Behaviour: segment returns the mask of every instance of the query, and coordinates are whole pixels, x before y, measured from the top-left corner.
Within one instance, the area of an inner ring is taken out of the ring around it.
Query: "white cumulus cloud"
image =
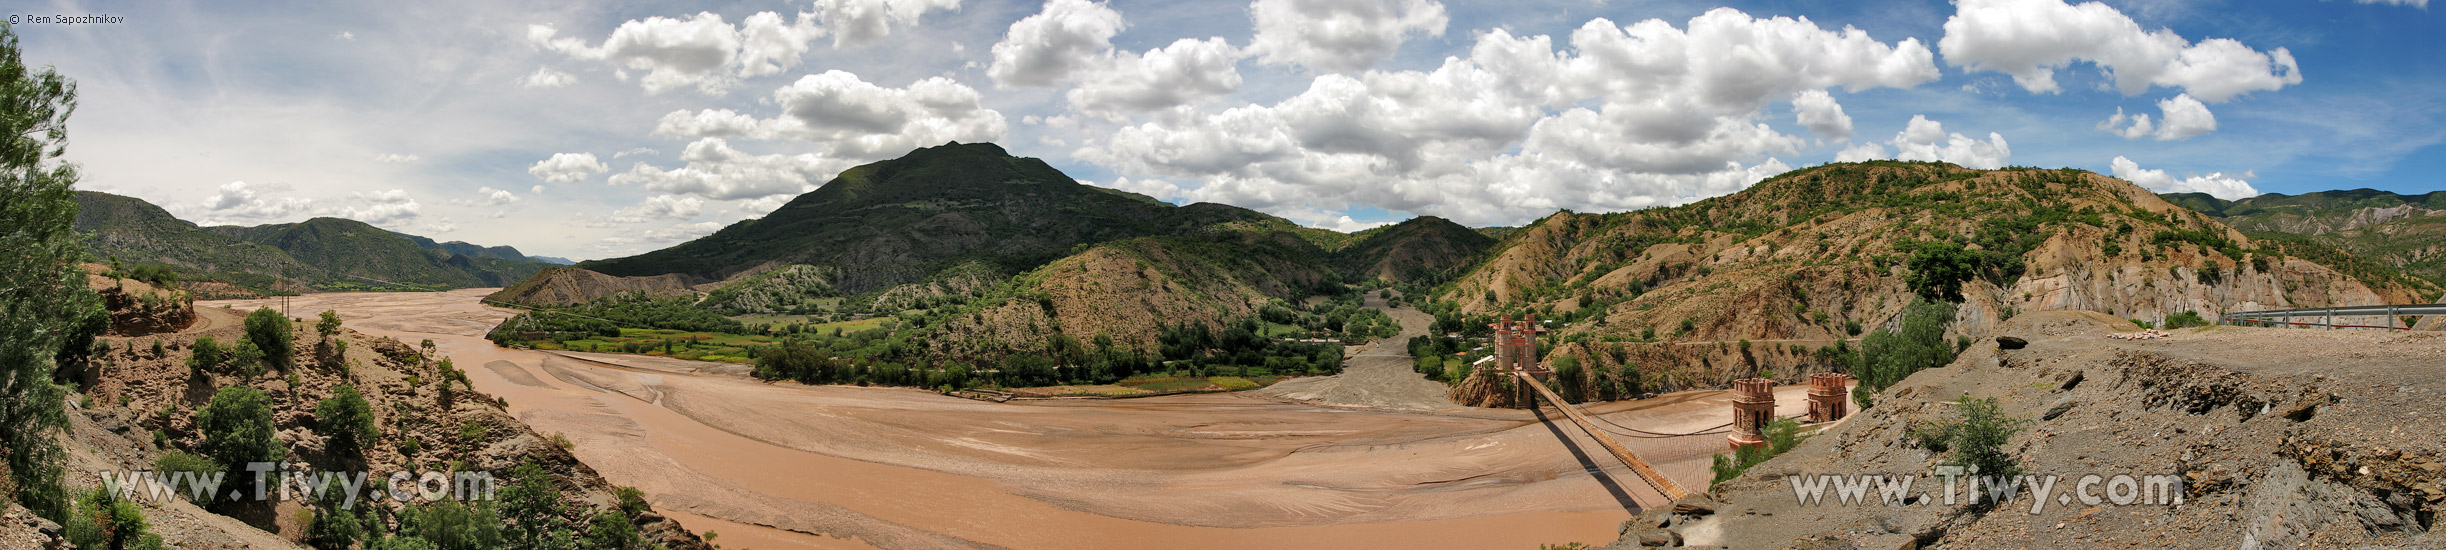
[[[636,164],[628,171],[611,176],[609,183],[613,185],[639,185],[649,190],[671,195],[689,195],[717,200],[753,199],[778,195],[793,195],[805,192],[849,166],[850,162],[809,154],[785,155],[780,154],[756,155],[734,149],[722,138],[708,137],[691,144],[681,154],[682,166],[668,169],[641,162]]]
[[[382,154],[375,157],[375,161],[386,163],[411,163],[420,160],[419,155],[409,154]]]
[[[2157,102],[2162,117],[2154,121],[2145,113],[2126,114],[2119,107],[2116,114],[2099,124],[2098,128],[2128,139],[2153,136],[2160,141],[2182,140],[2211,132],[2217,128],[2217,122],[2213,114],[2205,105],[2185,93]]]
[[[591,153],[558,153],[529,167],[528,173],[544,181],[554,183],[573,183],[583,181],[597,174],[607,171],[608,167],[601,162]]]
[[[818,19],[833,32],[836,47],[870,44],[887,37],[894,26],[911,26],[916,24],[924,14],[933,11],[955,11],[960,8],[961,0],[817,0],[814,5]]]
[[[2178,179],[2163,170],[2143,169],[2135,162],[2118,155],[2112,160],[2111,165],[2113,175],[2155,192],[2164,193],[2193,192],[2205,193],[2224,200],[2236,200],[2261,194],[2246,181],[2255,177],[2254,173],[2247,171],[2239,175],[2229,175],[2220,172],[2203,175],[2191,175]]]
[[[1972,71],[2005,72],[2029,92],[2050,93],[2060,91],[2053,74],[2077,61],[2089,61],[2107,72],[2115,88],[2127,95],[2139,94],[2152,86],[2178,87],[2199,100],[2217,104],[2248,92],[2277,90],[2303,81],[2298,65],[2288,50],[2281,47],[2262,53],[2231,39],[2215,38],[2194,43],[2167,29],[2148,31],[2117,9],[2095,1],[2074,5],[2058,0],[1959,0],[1956,14],[1948,18],[1938,45],[1948,63]]]
[[[658,123],[654,134],[672,137],[806,141],[823,147],[825,158],[864,161],[893,157],[919,147],[951,141],[977,142],[999,140],[1008,129],[1001,113],[982,107],[982,96],[975,90],[950,79],[937,77],[920,80],[905,88],[886,88],[863,81],[853,74],[837,70],[805,77],[774,92],[770,102],[781,111],[773,118],[760,118],[726,109],[684,110],[666,114]]]
[[[575,75],[545,67],[539,67],[536,71],[521,78],[518,82],[523,88],[554,88],[563,87],[575,83]]]
[[[1894,147],[1894,154],[1888,156],[1884,145],[1870,143],[1857,145],[1838,152],[1836,160],[1840,162],[1852,162],[1876,159],[1889,159],[1946,162],[1977,169],[1996,169],[2008,165],[2011,157],[2009,145],[2001,135],[1991,132],[1986,141],[1946,131],[1940,122],[1929,120],[1923,115],[1915,115],[1903,131],[1886,144]]]
[[[1814,133],[1827,138],[1840,140],[1850,138],[1853,133],[1853,121],[1843,110],[1840,104],[1822,89],[1804,90],[1793,99],[1797,121]]]
[[[529,25],[526,39],[534,45],[578,59],[608,62],[625,69],[647,71],[638,81],[650,95],[690,86],[705,94],[720,95],[737,82],[737,77],[774,74],[795,67],[809,47],[807,43],[825,33],[810,14],[800,14],[793,24],[775,12],[761,12],[745,18],[739,26],[733,26],[716,13],[704,12],[688,18],[652,17],[624,22],[600,44],[591,46],[583,39],[560,36],[557,28],[547,25]],[[624,82],[628,77],[624,69],[616,74]]]
[[[1393,54],[1409,35],[1441,36],[1450,20],[1442,4],[1429,0],[1258,0],[1249,6],[1256,33],[1249,50],[1265,63],[1300,66],[1315,72],[1344,72],[1365,70]]]
[[[1314,75],[1304,91],[1275,103],[1176,107],[1148,120],[1089,137],[1072,157],[1109,168],[1130,182],[1160,181],[1186,200],[1236,203],[1315,224],[1332,224],[1354,204],[1452,218],[1468,224],[1515,223],[1557,209],[1622,210],[1679,203],[1729,193],[1789,168],[1775,156],[1797,153],[1811,141],[1782,133],[1765,123],[1768,106],[1789,102],[1804,125],[1823,135],[1847,136],[1851,125],[1826,89],[1909,88],[1938,78],[1932,51],[1914,39],[1885,44],[1856,29],[1826,29],[1804,19],[1752,17],[1736,10],[1718,8],[1693,19],[1683,28],[1656,19],[1624,26],[1598,18],[1573,31],[1566,49],[1547,36],[1515,36],[1499,28],[1477,35],[1468,55],[1451,57],[1431,70],[1371,71]]]
[[[205,225],[242,221],[257,222],[308,213],[314,209],[313,200],[295,197],[265,198],[258,190],[275,191],[280,188],[266,189],[262,186],[254,186],[242,181],[233,181],[218,187],[215,193],[207,197],[193,209],[186,209],[184,213]]]
[[[1085,0],[1049,0],[1040,13],[1028,16],[1012,24],[1004,38],[992,47],[993,62],[987,73],[1000,86],[1048,86],[1072,77],[1073,73],[1092,67],[1111,50],[1110,39],[1127,26],[1121,14],[1102,3]]]

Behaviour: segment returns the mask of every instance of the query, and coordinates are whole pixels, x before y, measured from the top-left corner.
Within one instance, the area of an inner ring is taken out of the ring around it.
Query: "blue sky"
[[[19,23],[28,60],[54,65],[81,85],[68,156],[85,167],[84,188],[141,196],[201,224],[261,224],[339,215],[406,232],[583,259],[631,254],[674,244],[766,212],[847,167],[947,141],[993,141],[1020,155],[1044,158],[1079,180],[1180,202],[1215,201],[1255,208],[1313,226],[1348,230],[1429,214],[1473,225],[1518,225],[1556,210],[1617,211],[1728,194],[1781,171],[1849,158],[1900,158],[2092,169],[2161,190],[2202,190],[2229,197],[2367,187],[2410,193],[2444,189],[2446,29],[2424,0],[2219,2],[2213,1],[1716,2],[1257,0],[1252,2],[825,0],[793,3],[564,5],[487,2],[172,5],[68,2],[8,9],[13,16],[111,14],[116,24]]]

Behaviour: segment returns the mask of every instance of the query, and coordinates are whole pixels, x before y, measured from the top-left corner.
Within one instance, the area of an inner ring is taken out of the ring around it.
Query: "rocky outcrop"
[[[2425,418],[2446,405],[2446,385],[2428,371],[2446,352],[2446,338],[2381,331],[2325,331],[2220,327],[2171,331],[2165,339],[2131,341],[2108,338],[2122,323],[2091,312],[2045,312],[2016,317],[1997,332],[2026,340],[2025,349],[2004,350],[1982,341],[1949,366],[1917,373],[1876,396],[1874,404],[1790,451],[1710,490],[1710,514],[1680,514],[1661,508],[1633,521],[1626,545],[1645,537],[1697,546],[1803,547],[2162,547],[2169,544],[2263,548],[2391,546],[2434,547],[2435,517],[2446,502],[2446,425]],[[2025,424],[2000,449],[2026,474],[2058,477],[2049,494],[2025,484],[2014,499],[1994,506],[1975,506],[1959,484],[1955,501],[1944,502],[1934,470],[1952,450],[1925,446],[1913,432],[1960,416],[1956,398],[1994,398],[2002,414]],[[1798,501],[1793,482],[1830,474],[1916,475],[1921,488],[1893,495],[1929,500],[1880,503],[1875,489],[1849,504],[1830,488],[1816,504]],[[2102,502],[2115,475],[2172,477],[2155,501]],[[2093,473],[2100,482],[2081,493],[2081,478]]]

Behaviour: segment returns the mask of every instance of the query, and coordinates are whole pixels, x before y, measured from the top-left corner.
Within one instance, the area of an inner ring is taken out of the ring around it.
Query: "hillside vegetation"
[[[2257,241],[2207,215],[2174,205],[2127,182],[2077,170],[1971,170],[1948,164],[1880,161],[1826,165],[1782,174],[1735,194],[1682,206],[1612,214],[1557,213],[1510,234],[1482,264],[1435,291],[1425,309],[1439,316],[1438,331],[1473,332],[1500,313],[1535,314],[1559,321],[1557,353],[1585,358],[1587,372],[1629,377],[1646,391],[1712,386],[1761,373],[1789,381],[1817,371],[1848,369],[1851,339],[1894,323],[1913,300],[1960,302],[1947,335],[1983,334],[2019,312],[2084,309],[2155,322],[2188,311],[2211,318],[2224,311],[2415,301],[2436,288],[2416,279],[2363,281],[2319,262],[2341,262],[2302,247]]]
[[[2288,195],[2271,193],[2229,202],[2198,193],[2168,194],[2167,199],[2218,218],[2258,240],[2284,242],[2302,251],[2302,255],[2322,255],[2335,259],[2328,263],[2365,280],[2418,277],[2427,283],[2403,283],[2430,288],[2434,297],[2435,285],[2446,285],[2446,190],[2411,196],[2366,189]]]
[[[89,191],[78,191],[75,230],[83,236],[88,252],[99,259],[135,266],[161,266],[191,282],[190,288],[204,298],[325,290],[430,290],[506,285],[528,277],[548,266],[507,247],[483,247],[462,242],[437,243],[430,239],[387,231],[361,222],[334,218],[317,218],[298,223],[243,227],[236,226],[200,227],[141,199]]]

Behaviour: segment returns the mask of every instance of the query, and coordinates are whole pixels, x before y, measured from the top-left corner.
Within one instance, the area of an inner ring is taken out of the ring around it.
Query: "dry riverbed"
[[[737,366],[615,355],[559,355],[494,347],[480,335],[510,312],[480,305],[485,288],[436,293],[333,293],[291,298],[292,317],[336,309],[351,328],[415,344],[428,337],[470,375],[479,390],[508,399],[510,411],[542,433],[563,433],[576,444],[575,455],[612,482],[644,489],[655,506],[729,548],[1257,548],[1312,547],[1533,548],[1542,543],[1611,541],[1631,512],[1625,492],[1647,489],[1569,422],[1548,423],[1527,411],[1457,408],[1418,402],[1423,386],[1401,389],[1403,407],[1371,407],[1302,402],[1357,390],[1316,385],[1296,395],[1209,394],[1132,399],[995,404],[911,389],[769,384],[742,377]],[[1603,404],[1591,411],[1622,425],[1658,432],[1697,431],[1726,421],[1729,397],[1719,392],[1685,392],[1643,401]],[[1685,487],[1704,487],[1708,456],[1723,449],[1722,435],[1623,441]],[[1388,356],[1345,382],[1380,380],[1402,385]],[[1784,391],[1785,415],[1800,412],[1799,387]],[[258,308],[261,300],[202,303]]]

